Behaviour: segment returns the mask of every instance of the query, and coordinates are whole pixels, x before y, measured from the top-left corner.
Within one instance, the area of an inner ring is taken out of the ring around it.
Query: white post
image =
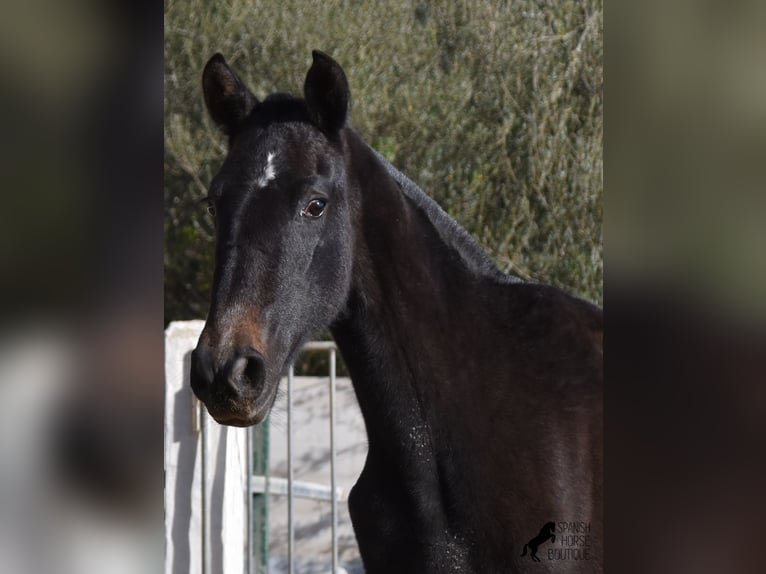
[[[293,468],[293,430],[292,426],[293,418],[293,400],[294,370],[292,364],[288,370],[287,401],[287,457],[288,481],[288,574],[294,574],[294,536],[295,532],[294,517]]]
[[[330,350],[330,378],[329,382],[330,388],[330,400],[329,404],[330,424],[330,440],[331,458],[330,462],[331,472],[331,480],[332,506],[331,510],[332,520],[332,574],[337,574],[338,551],[337,536],[337,507],[336,462],[335,425],[335,401],[336,379],[336,352],[334,348]]]

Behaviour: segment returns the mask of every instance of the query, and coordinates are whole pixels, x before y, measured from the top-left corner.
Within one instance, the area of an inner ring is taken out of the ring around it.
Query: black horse
[[[259,102],[218,53],[204,67],[203,91],[210,116],[229,137],[229,153],[209,189],[209,207],[216,224],[216,261],[209,316],[192,358],[191,385],[212,416],[222,424],[244,426],[260,423],[272,407],[280,378],[308,337],[329,326],[347,364],[366,425],[369,449],[364,469],[349,497],[349,510],[367,573],[523,572],[533,563],[519,559],[518,550],[528,533],[551,518],[592,522],[593,555],[600,557],[602,425],[602,312],[598,307],[547,285],[529,283],[500,273],[471,237],[421,190],[372,149],[347,124],[350,95],[345,73],[332,58],[316,50],[304,84],[304,99],[276,93]],[[599,560],[555,563],[555,572],[601,571]],[[548,561],[534,565],[536,573],[554,567]]]
[[[540,562],[541,560],[537,556],[537,551],[540,545],[549,540],[555,542],[555,522],[548,522],[543,526],[538,535],[533,538],[527,543],[524,545],[522,554],[519,556],[526,556],[528,548],[530,552],[530,558],[534,561]]]

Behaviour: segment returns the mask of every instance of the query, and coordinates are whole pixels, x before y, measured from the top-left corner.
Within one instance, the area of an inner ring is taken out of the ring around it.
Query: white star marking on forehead
[[[276,173],[273,161],[275,157],[275,153],[269,152],[267,155],[267,160],[262,175],[258,178],[257,183],[258,187],[263,188],[267,186],[269,182],[276,177]]]

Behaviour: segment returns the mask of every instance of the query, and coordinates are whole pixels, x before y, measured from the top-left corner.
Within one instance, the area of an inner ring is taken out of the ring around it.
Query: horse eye
[[[214,203],[211,199],[207,198],[205,200],[206,208],[208,212],[211,216],[215,216],[215,207]]]
[[[327,202],[325,199],[317,198],[311,200],[302,211],[300,215],[306,216],[312,218],[317,218],[323,215],[327,204]]]

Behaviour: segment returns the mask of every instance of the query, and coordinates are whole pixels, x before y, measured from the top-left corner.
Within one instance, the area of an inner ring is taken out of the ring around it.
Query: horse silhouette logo
[[[520,556],[525,556],[529,547],[530,552],[530,558],[534,561],[542,561],[536,556],[538,547],[550,539],[553,542],[555,542],[555,522],[548,522],[543,526],[538,535],[531,539],[523,548],[523,552]]]

